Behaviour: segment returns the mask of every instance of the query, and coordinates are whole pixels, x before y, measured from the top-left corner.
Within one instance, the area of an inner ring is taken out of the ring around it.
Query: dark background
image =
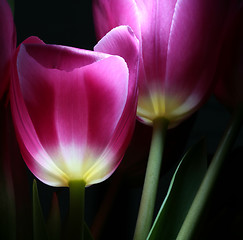
[[[46,43],[66,45],[91,50],[96,43],[92,15],[92,1],[71,0],[67,1],[48,0],[40,1],[22,0],[15,2],[15,11],[14,16],[16,27],[18,44],[30,36],[37,36]],[[130,167],[124,167],[126,161],[111,178],[104,182],[87,188],[86,193],[86,210],[85,219],[90,227],[95,226],[96,231],[93,230],[95,236],[100,236],[100,239],[132,239],[142,186],[144,172],[148,151],[147,147],[141,155],[141,161]],[[212,198],[207,218],[203,226],[201,239],[220,239],[220,235],[228,239],[239,239],[243,236],[238,231],[239,226],[243,223],[242,212],[242,172],[241,163],[243,156],[242,148],[243,142],[243,131],[237,141],[219,181],[217,190]],[[203,136],[206,138],[209,156],[209,161],[216,148],[230,117],[229,112],[213,97],[194,115],[180,126],[168,132],[167,145],[167,150],[160,183],[157,210],[165,194],[173,171],[180,158],[187,148],[193,144]],[[41,202],[46,216],[49,210],[52,192],[57,191],[62,211],[62,215],[64,219],[68,208],[68,188],[52,188],[38,181]],[[149,142],[151,134],[151,128],[137,123],[136,132],[140,132],[139,140],[133,140],[132,144],[137,145]],[[102,212],[106,207],[110,208],[108,218]],[[128,150],[129,156],[136,158],[133,151]],[[107,189],[112,189],[112,194],[106,195]],[[100,224],[104,225],[103,231],[98,231]],[[97,211],[101,211],[98,215],[99,219],[95,218]],[[30,180],[34,177],[29,172]],[[105,199],[104,204],[101,203]]]

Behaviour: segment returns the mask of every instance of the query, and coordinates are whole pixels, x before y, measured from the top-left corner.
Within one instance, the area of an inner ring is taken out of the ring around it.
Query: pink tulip
[[[158,1],[152,0],[148,1],[142,0],[94,0],[93,4],[94,20],[98,38],[102,37],[112,28],[123,24],[128,25],[132,28],[140,42],[141,55],[140,60],[139,78],[138,82],[139,86],[139,94],[137,114],[139,119],[145,123],[150,124],[157,118],[163,117],[168,119],[171,127],[175,126],[198,109],[207,98],[211,92],[212,85],[222,39],[222,34],[227,20],[235,3],[229,0],[164,0]]]
[[[224,42],[221,54],[216,78],[217,78],[217,82],[215,90],[215,94],[218,99],[224,104],[228,107],[232,109],[236,107],[240,104],[243,104],[243,3],[236,17],[232,22],[227,33],[227,36]]]
[[[0,99],[1,99],[8,86],[9,82],[10,72],[10,61],[16,47],[16,33],[12,14],[11,10],[6,0],[0,0]]]
[[[137,91],[136,77],[138,58],[138,42],[135,36],[128,27],[119,27],[111,32],[101,40],[95,48],[96,52],[69,47],[45,44],[36,37],[31,37],[22,43],[18,49],[15,59],[15,65],[10,96],[13,118],[22,155],[27,165],[34,175],[46,184],[53,186],[68,186],[71,180],[84,180],[88,186],[102,181],[110,176],[120,163],[132,135],[136,117]],[[124,59],[118,56],[97,52],[102,49],[119,53],[119,47],[123,52],[118,55],[123,55]]]

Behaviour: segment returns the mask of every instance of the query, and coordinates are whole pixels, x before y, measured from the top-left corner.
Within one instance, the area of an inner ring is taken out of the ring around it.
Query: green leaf
[[[38,191],[37,186],[36,180],[34,180],[33,183],[33,238],[34,240],[38,240],[49,239],[48,236],[45,222],[41,207],[39,199]]]
[[[92,236],[89,228],[87,224],[84,222],[84,239],[87,240],[94,240],[93,236]]]
[[[12,11],[13,16],[14,14],[15,4],[14,0],[7,0],[9,4]]]
[[[61,238],[61,221],[60,210],[58,200],[56,193],[53,194],[53,195],[51,208],[49,216],[47,223],[48,233],[50,237],[50,239],[55,240],[60,240]]]
[[[16,226],[15,203],[13,194],[11,190],[13,189],[8,189],[9,185],[4,184],[5,181],[1,181],[3,179],[0,179],[0,235],[0,239],[11,240],[17,239],[16,238]]]
[[[237,137],[242,126],[243,120],[243,102],[236,107],[229,124],[227,127],[214,155],[205,176],[187,215],[185,220],[176,239],[181,240],[186,240],[195,239],[195,235],[198,233],[200,222],[203,217],[206,208],[214,189],[220,173],[225,163],[226,157],[233,145]]]
[[[147,238],[147,240],[154,240],[161,239],[172,240],[176,239],[176,237],[185,218],[199,187],[206,172],[207,167],[206,164],[207,157],[206,156],[205,144],[203,140],[201,140],[185,154],[179,165],[176,170],[171,181],[166,197],[163,203]]]

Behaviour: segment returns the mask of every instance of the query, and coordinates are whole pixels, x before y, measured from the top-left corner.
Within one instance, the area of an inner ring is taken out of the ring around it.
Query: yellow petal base
[[[152,125],[153,120],[159,118],[166,118],[169,122],[169,128],[175,127],[177,125],[183,120],[190,115],[198,101],[192,96],[182,100],[176,97],[166,96],[158,92],[154,92],[149,96],[139,96],[138,103],[137,112],[137,116],[144,122],[149,125]]]

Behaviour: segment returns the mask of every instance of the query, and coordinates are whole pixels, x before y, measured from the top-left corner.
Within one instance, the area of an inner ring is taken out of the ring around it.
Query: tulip
[[[69,186],[70,182],[83,180],[86,186],[103,181],[111,175],[120,163],[132,135],[136,117],[137,89],[136,77],[138,58],[138,42],[135,36],[129,28],[124,26],[113,30],[96,45],[96,51],[83,50],[65,46],[51,45],[46,44],[36,37],[30,37],[19,46],[15,56],[10,98],[13,118],[22,155],[28,167],[36,177],[46,184],[53,186]],[[119,45],[123,52],[119,54],[125,57],[98,52],[102,49],[107,52],[112,51],[119,53]]]
[[[0,0],[0,99],[2,98],[9,84],[10,70],[10,61],[16,47],[16,34],[15,27],[11,10],[6,0]]]
[[[138,82],[139,86],[139,96],[137,113],[139,120],[147,124],[152,124],[155,119],[160,118],[166,118],[169,122],[169,127],[174,127],[198,109],[205,101],[210,94],[212,89],[214,75],[222,39],[222,32],[229,14],[234,4],[234,1],[224,0],[201,0],[197,1],[191,0],[183,0],[179,1],[173,0],[150,1],[136,0],[94,0],[93,4],[94,18],[95,25],[98,38],[103,37],[106,32],[118,25],[124,24],[128,25],[132,28],[140,42],[141,55],[140,60],[139,78]]]
[[[237,15],[229,26],[225,40],[222,49],[216,77],[217,81],[215,90],[215,94],[218,99],[226,106],[230,108],[231,110],[237,107],[238,105],[243,104],[243,96],[242,92],[243,88],[243,47],[242,43],[243,39],[243,4],[241,4],[241,7],[237,13]]]
[[[214,1],[208,0],[182,0],[178,1],[174,0],[149,1],[137,0],[93,0],[94,21],[98,39],[103,37],[110,29],[120,25],[129,25],[133,30],[140,43],[139,74],[138,79],[139,94],[138,99],[137,116],[140,121],[153,127],[151,145],[137,223],[134,235],[134,240],[146,239],[151,226],[163,153],[167,128],[171,128],[176,126],[193,113],[206,101],[213,88],[213,82],[225,27],[236,3],[229,0],[218,0]]]

